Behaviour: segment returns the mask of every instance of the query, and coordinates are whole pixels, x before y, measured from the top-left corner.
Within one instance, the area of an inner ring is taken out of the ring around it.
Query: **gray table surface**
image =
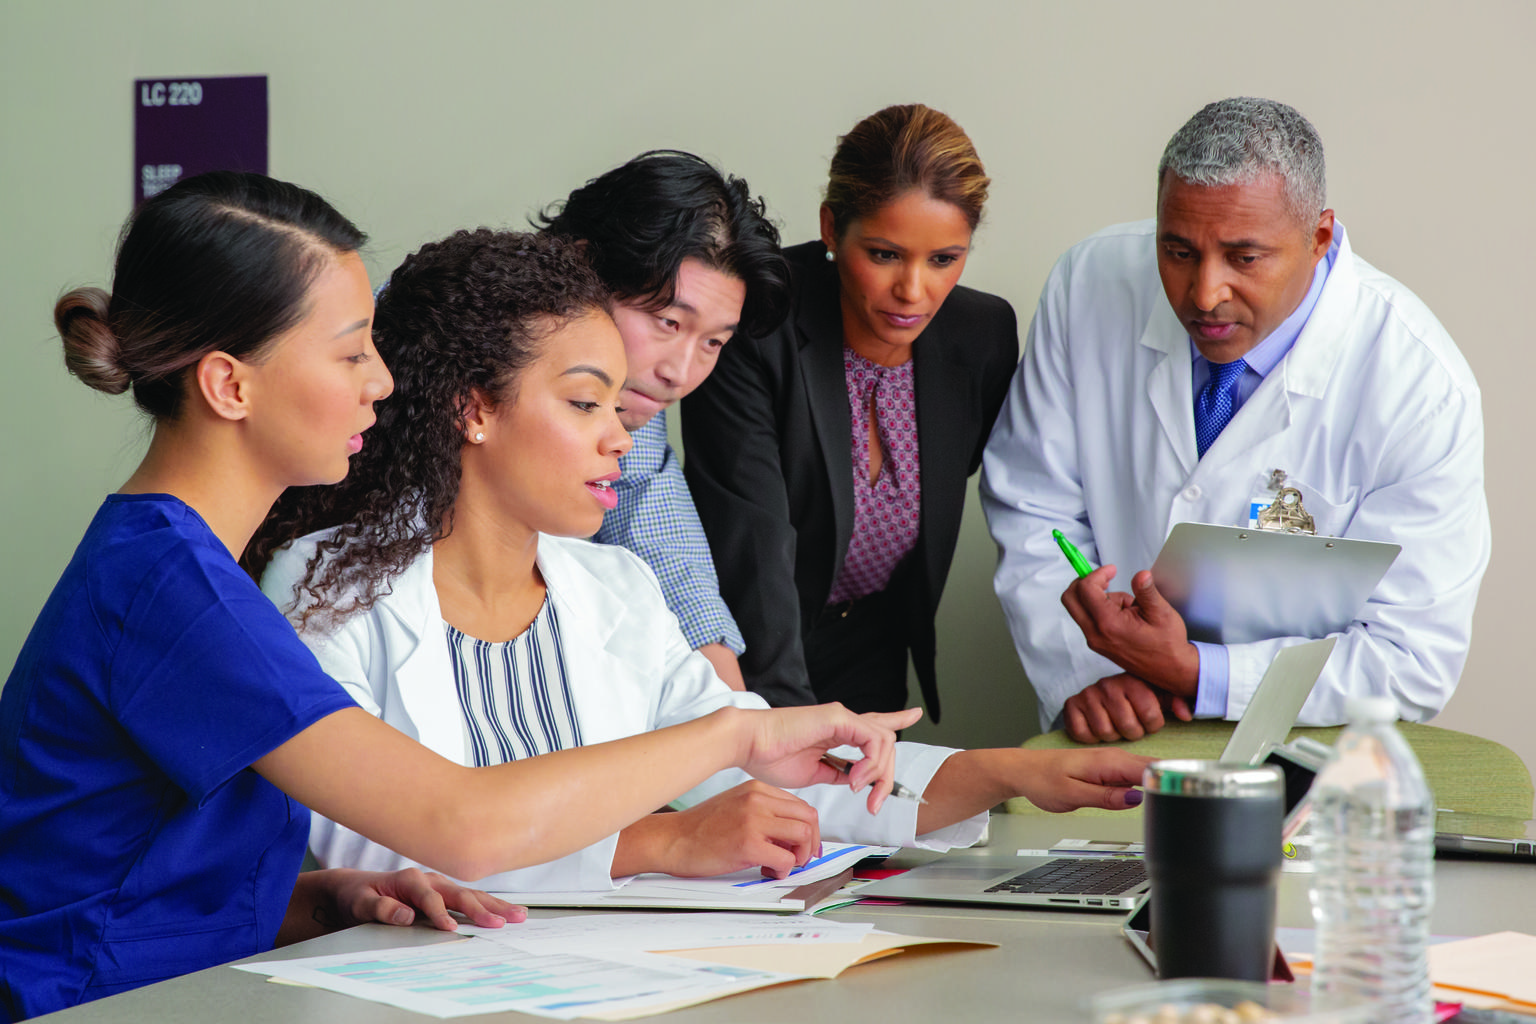
[[[913,951],[847,970],[836,980],[802,982],[744,994],[665,1015],[677,1024],[843,1022],[934,1022],[961,1015],[967,1020],[1086,1021],[1085,1000],[1091,993],[1152,980],[1151,972],[1119,934],[1120,914],[910,905],[899,907],[855,906],[827,915],[838,920],[869,921],[888,932],[996,942],[997,948],[953,948]],[[236,1021],[252,1024],[416,1024],[433,1018],[327,992],[272,984],[259,975],[217,967],[40,1018],[64,1024],[129,1021],[183,1024]],[[1536,903],[1536,864],[1441,860],[1436,865],[1435,935],[1468,936],[1503,930],[1529,930]],[[1048,847],[1061,838],[1139,839],[1140,819],[994,815],[991,830],[991,851]],[[444,941],[448,936],[425,927],[400,928],[371,924],[250,958],[259,961]],[[1306,875],[1282,875],[1278,919],[1280,926],[1311,928]],[[466,1019],[477,1021],[543,1020],[519,1014],[489,1014]],[[560,911],[534,910],[534,917],[557,916]],[[905,863],[925,858],[921,854],[905,853]]]

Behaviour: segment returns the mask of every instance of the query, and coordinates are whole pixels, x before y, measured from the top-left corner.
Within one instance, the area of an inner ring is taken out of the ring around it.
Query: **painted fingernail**
[[[1139,805],[1143,802],[1144,796],[1142,790],[1132,789],[1127,791],[1125,798],[1125,803],[1127,807],[1134,807]]]

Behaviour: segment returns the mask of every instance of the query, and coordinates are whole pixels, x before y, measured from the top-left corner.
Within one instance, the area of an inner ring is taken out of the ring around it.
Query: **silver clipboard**
[[[1387,542],[1305,535],[1209,524],[1179,523],[1172,530],[1151,570],[1158,589],[1184,619],[1190,640],[1224,644],[1243,643],[1288,636],[1319,638],[1342,631],[1354,620],[1402,548]]]

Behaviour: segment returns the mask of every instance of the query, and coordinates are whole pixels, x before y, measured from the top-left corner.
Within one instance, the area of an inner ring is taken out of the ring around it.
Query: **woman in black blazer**
[[[909,650],[930,716],[938,720],[934,619],[957,540],[968,476],[975,472],[1018,358],[1017,322],[1006,300],[957,285],[990,183],[968,137],[948,116],[918,104],[880,110],[839,140],[821,213],[821,239],[786,250],[793,272],[794,307],[785,323],[764,338],[740,337],[726,346],[711,377],[684,402],[685,472],[715,558],[724,597],[741,626],[748,647],[741,663],[748,686],[777,706],[837,700],[858,711],[904,707]]]

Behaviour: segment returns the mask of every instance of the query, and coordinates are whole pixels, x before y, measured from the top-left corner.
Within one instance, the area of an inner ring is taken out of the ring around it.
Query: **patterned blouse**
[[[450,659],[474,766],[494,765],[582,745],[581,735],[563,654],[558,621],[552,604],[547,599],[533,623],[519,637],[499,643],[475,639],[445,622]]]
[[[854,524],[845,559],[832,587],[827,604],[838,604],[884,590],[898,564],[916,545],[920,526],[921,494],[913,360],[891,367],[877,365],[844,346],[844,365],[850,411],[854,506]],[[878,477],[870,484],[869,413],[873,404],[883,457]]]

